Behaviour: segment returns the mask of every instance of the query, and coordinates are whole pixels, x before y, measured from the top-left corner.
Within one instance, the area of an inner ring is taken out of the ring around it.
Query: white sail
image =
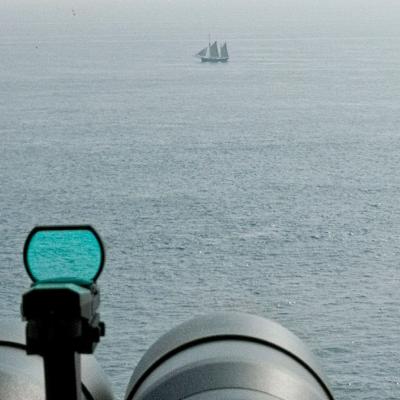
[[[209,47],[210,58],[219,58],[219,54],[218,45],[216,41]]]
[[[208,49],[208,47],[206,47],[204,48],[198,52],[195,56],[198,57],[205,57],[207,53]]]
[[[228,50],[227,49],[227,45],[225,41],[223,45],[222,45],[220,50],[221,58],[229,58]]]
[[[227,43],[225,42],[219,47],[217,40],[211,44],[210,40],[208,46],[202,49],[196,54],[193,56],[200,58],[202,62],[211,62],[215,63],[220,62],[227,62],[229,58],[227,47]]]

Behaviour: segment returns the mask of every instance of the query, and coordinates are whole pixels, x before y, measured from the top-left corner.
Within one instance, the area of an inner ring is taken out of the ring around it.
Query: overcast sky
[[[22,24],[56,24],[71,23],[74,17],[73,23],[92,24],[99,26],[106,24],[128,24],[132,30],[155,32],[169,29],[184,32],[189,30],[204,35],[205,31],[219,31],[229,33],[259,31],[263,31],[270,35],[294,35],[298,34],[374,36],[379,35],[400,35],[400,0],[394,0],[129,0],[0,0],[0,29],[6,32]]]

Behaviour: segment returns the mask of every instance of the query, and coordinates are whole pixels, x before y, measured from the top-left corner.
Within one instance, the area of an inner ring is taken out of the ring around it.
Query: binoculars
[[[0,323],[0,400],[110,400],[114,398],[107,379],[93,355],[96,345],[106,330],[97,311],[101,299],[96,281],[104,265],[104,248],[95,230],[89,226],[36,227],[29,235],[24,248],[24,264],[34,284],[23,296],[21,311],[25,323]],[[333,396],[317,362],[302,341],[289,331],[276,323],[258,316],[240,313],[219,313],[195,318],[172,329],[151,346],[136,367],[126,389],[125,400],[334,400]]]

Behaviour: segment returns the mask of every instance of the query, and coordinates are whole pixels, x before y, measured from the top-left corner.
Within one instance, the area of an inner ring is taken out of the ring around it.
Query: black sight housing
[[[26,338],[26,325],[20,321],[0,321],[0,400],[46,400],[45,387],[45,379],[43,358],[38,355],[27,355]],[[113,394],[111,390],[111,385],[108,378],[103,371],[96,359],[92,354],[83,354],[82,359],[81,396],[83,400],[113,400]],[[60,359],[57,364],[58,370],[65,370],[66,367]],[[61,388],[59,388],[59,395],[61,392]]]
[[[100,304],[99,290],[96,283],[104,263],[104,248],[98,235],[92,227],[84,226],[36,227],[28,237],[28,243],[24,249],[25,264],[34,282],[31,289],[23,295],[22,314],[27,323],[23,335],[23,324],[0,324],[0,400],[112,400],[113,396],[109,384],[92,354],[104,331],[104,326],[97,311]],[[335,400],[318,364],[303,342],[292,333],[275,322],[257,316],[241,313],[220,313],[196,318],[176,327],[159,339],[145,354],[137,366],[127,387],[125,400]]]

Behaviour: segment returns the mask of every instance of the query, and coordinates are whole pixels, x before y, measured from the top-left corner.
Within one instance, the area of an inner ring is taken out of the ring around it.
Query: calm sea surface
[[[270,37],[257,34],[225,34],[232,60],[224,65],[202,64],[191,56],[205,45],[205,39],[194,34],[135,34],[130,32],[75,35],[74,30],[51,28],[31,35],[29,29],[5,32],[0,39],[0,190],[0,318],[19,318],[20,294],[30,285],[22,267],[21,249],[26,235],[35,224],[90,223],[99,231],[107,246],[107,264],[100,282],[103,297],[102,314],[109,331],[96,353],[113,383],[116,395],[121,398],[134,367],[150,344],[169,328],[195,315],[222,310],[247,311],[275,319],[305,339],[322,363],[338,399],[359,400],[392,400],[400,398],[400,108],[400,37]]]

